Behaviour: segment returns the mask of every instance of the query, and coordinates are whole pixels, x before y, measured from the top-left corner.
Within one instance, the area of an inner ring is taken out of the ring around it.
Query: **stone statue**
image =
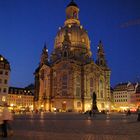
[[[92,110],[97,111],[98,111],[97,105],[95,104],[97,104],[96,99],[97,99],[96,94],[97,93],[93,92],[92,99]]]

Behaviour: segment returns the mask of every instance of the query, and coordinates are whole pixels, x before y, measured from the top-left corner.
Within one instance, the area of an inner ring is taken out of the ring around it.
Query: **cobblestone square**
[[[12,140],[139,140],[140,138],[140,122],[137,122],[137,115],[135,114],[136,115],[127,116],[123,114],[112,114],[108,115],[102,114],[98,114],[95,116],[90,118],[87,114],[65,113],[47,113],[43,114],[35,114],[19,115],[15,116],[15,118],[12,125],[14,131],[14,135],[7,138],[5,139]],[[5,138],[0,138],[3,139]]]

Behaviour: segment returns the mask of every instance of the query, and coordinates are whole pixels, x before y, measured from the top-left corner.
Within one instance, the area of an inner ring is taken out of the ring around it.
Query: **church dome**
[[[71,47],[74,49],[82,48],[88,50],[90,49],[90,41],[86,30],[80,25],[73,24],[69,24],[63,27],[60,27],[58,32],[57,33],[55,40],[55,44],[54,46],[55,48],[59,48],[62,47],[63,39],[64,41],[64,36],[66,32],[67,29],[69,37],[69,38],[71,42]]]
[[[80,50],[86,52],[84,51],[89,52],[90,52],[90,41],[86,30],[80,25],[79,14],[79,9],[76,3],[72,0],[68,5],[66,8],[66,19],[64,23],[64,26],[63,27],[59,27],[59,31],[58,31],[56,36],[55,41],[54,47],[55,49],[63,47],[62,46],[62,44],[64,40],[65,33],[68,32],[70,43],[71,41],[71,49],[73,50],[77,49],[75,50]]]

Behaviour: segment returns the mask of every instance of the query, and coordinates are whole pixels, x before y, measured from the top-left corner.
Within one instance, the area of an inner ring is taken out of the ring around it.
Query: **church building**
[[[96,93],[98,110],[109,110],[110,106],[110,75],[111,71],[107,65],[105,54],[102,42],[99,41],[97,52],[97,58],[95,62],[92,57],[92,53],[90,47],[90,40],[87,32],[84,28],[80,23],[79,16],[79,8],[77,4],[72,0],[66,7],[66,19],[63,26],[59,28],[59,29],[56,35],[54,44],[54,48],[49,58],[48,50],[45,44],[44,46],[39,65],[34,73],[35,79],[35,84],[34,107],[36,109],[42,109],[48,111],[58,111],[62,112],[69,111],[77,112],[90,110],[92,107],[92,96],[94,91]]]

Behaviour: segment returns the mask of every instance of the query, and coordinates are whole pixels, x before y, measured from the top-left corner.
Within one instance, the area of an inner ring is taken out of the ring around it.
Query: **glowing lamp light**
[[[107,106],[106,104],[106,108],[109,108],[108,104]]]
[[[11,104],[9,105],[12,107],[15,105]]]
[[[0,60],[3,61],[3,57],[1,57]]]
[[[46,49],[46,52],[48,52],[48,49]]]
[[[63,104],[66,104],[66,101],[63,101]]]
[[[84,27],[81,25],[80,28],[81,29]]]
[[[71,25],[69,23],[68,27],[71,28]]]

